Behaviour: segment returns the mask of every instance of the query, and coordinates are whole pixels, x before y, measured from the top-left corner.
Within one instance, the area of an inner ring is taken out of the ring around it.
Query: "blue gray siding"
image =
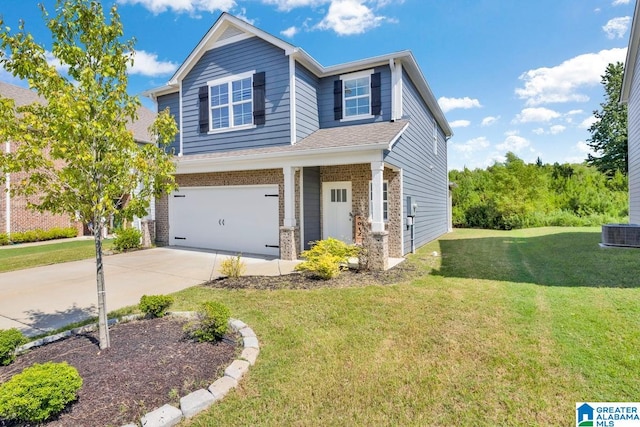
[[[296,140],[299,141],[319,129],[318,102],[318,93],[319,79],[300,64],[296,63],[295,78],[296,76]]]
[[[305,167],[303,170],[303,201],[304,233],[303,239],[304,249],[309,249],[309,242],[317,241],[322,239],[321,228],[321,180],[319,167]]]
[[[318,103],[320,127],[325,128],[383,121],[389,121],[391,118],[391,69],[387,66],[383,66],[374,68],[374,72],[381,72],[381,96],[382,106],[381,115],[369,119],[354,121],[340,121],[334,119],[334,81],[339,79],[339,75],[322,78],[319,85],[318,92]]]
[[[629,222],[635,224],[640,224],[640,70],[640,55],[638,55],[636,61],[634,74],[628,104],[628,154],[629,170],[628,174],[629,184]]]
[[[403,112],[409,119],[410,125],[385,158],[386,163],[403,169],[403,207],[406,218],[409,208],[406,204],[407,196],[412,197],[414,203],[418,204],[417,214],[415,220],[415,246],[420,247],[447,232],[448,222],[447,214],[448,192],[447,157],[446,141],[443,133],[439,128],[437,138],[437,154],[434,153],[433,134],[434,118],[406,73],[403,72]],[[411,232],[404,227],[404,253],[410,252],[411,247]]]
[[[177,92],[175,93],[159,96],[157,100],[158,108],[159,113],[169,107],[170,114],[174,117],[179,130],[180,120],[179,97],[179,93]],[[179,144],[179,140],[180,136],[178,132],[175,137],[173,141],[168,147],[169,150],[173,150],[174,154],[179,154],[180,149]]]
[[[183,149],[185,155],[210,152],[288,144],[290,143],[289,61],[282,50],[258,37],[248,39],[207,51],[184,79],[182,87],[183,113]],[[198,122],[198,89],[209,81],[252,71],[265,72],[266,84],[266,123],[252,129],[238,130],[212,134],[200,133]]]

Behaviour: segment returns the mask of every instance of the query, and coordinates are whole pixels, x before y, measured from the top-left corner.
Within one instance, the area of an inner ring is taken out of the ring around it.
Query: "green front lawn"
[[[95,258],[95,246],[93,240],[78,240],[74,241],[28,246],[17,245],[16,247],[7,247],[0,249],[0,272],[10,271],[58,263],[80,260],[84,259]],[[103,241],[103,249],[107,250],[111,248],[112,244],[110,240]]]
[[[231,307],[233,315],[248,323],[256,332],[262,345],[258,361],[236,390],[204,414],[185,424],[195,426],[230,425],[397,425],[488,426],[575,425],[575,403],[585,401],[637,401],[640,391],[640,324],[640,250],[599,249],[599,229],[544,228],[506,232],[460,229],[425,247],[407,261],[425,273],[407,282],[394,285],[343,289],[293,290],[224,290],[195,287],[176,294],[176,310],[195,309],[201,300],[216,299]],[[443,256],[431,257],[434,250]]]

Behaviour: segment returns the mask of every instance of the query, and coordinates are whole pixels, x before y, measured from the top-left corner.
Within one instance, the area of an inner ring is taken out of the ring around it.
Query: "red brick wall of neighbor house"
[[[81,235],[83,226],[68,215],[54,215],[47,212],[41,213],[27,208],[27,198],[23,196],[12,196],[10,200],[10,232],[22,232],[37,229],[47,230],[56,227],[75,227]],[[6,186],[3,185],[2,191],[0,193],[2,199],[0,203],[0,233],[6,232]],[[11,182],[18,182],[28,175],[25,173],[14,173],[10,175]],[[38,195],[33,195],[30,200],[38,201]],[[16,144],[11,142],[11,151],[15,150]]]

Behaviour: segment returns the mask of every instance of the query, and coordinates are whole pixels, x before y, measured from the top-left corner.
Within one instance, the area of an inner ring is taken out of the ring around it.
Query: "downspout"
[[[10,181],[10,173],[6,173],[5,179],[6,177],[5,185],[6,189],[5,194],[5,231],[8,237],[10,236],[11,230],[11,210]],[[9,154],[11,150],[10,143],[8,140],[5,144],[6,146],[6,153]]]

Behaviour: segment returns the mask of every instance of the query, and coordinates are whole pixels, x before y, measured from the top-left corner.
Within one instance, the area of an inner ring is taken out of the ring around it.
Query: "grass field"
[[[57,243],[48,243],[40,245],[19,245],[15,247],[7,247],[0,249],[0,272],[11,271],[39,266],[91,258],[95,258],[95,246],[93,240],[78,240],[74,241],[64,241]],[[110,240],[105,240],[103,243],[103,249],[108,250],[112,244]]]
[[[219,290],[197,287],[176,294],[176,309],[194,309],[202,299],[217,299],[231,307],[233,315],[248,323],[256,331],[262,346],[258,361],[236,390],[204,414],[185,424],[190,426],[231,425],[309,426],[326,425],[397,425],[486,426],[575,425],[575,403],[585,401],[637,401],[640,394],[640,327],[640,250],[599,249],[599,229],[545,228],[505,232],[460,229],[421,249],[408,260],[421,273],[406,283],[345,289],[291,290]],[[432,257],[433,250],[442,256]]]

